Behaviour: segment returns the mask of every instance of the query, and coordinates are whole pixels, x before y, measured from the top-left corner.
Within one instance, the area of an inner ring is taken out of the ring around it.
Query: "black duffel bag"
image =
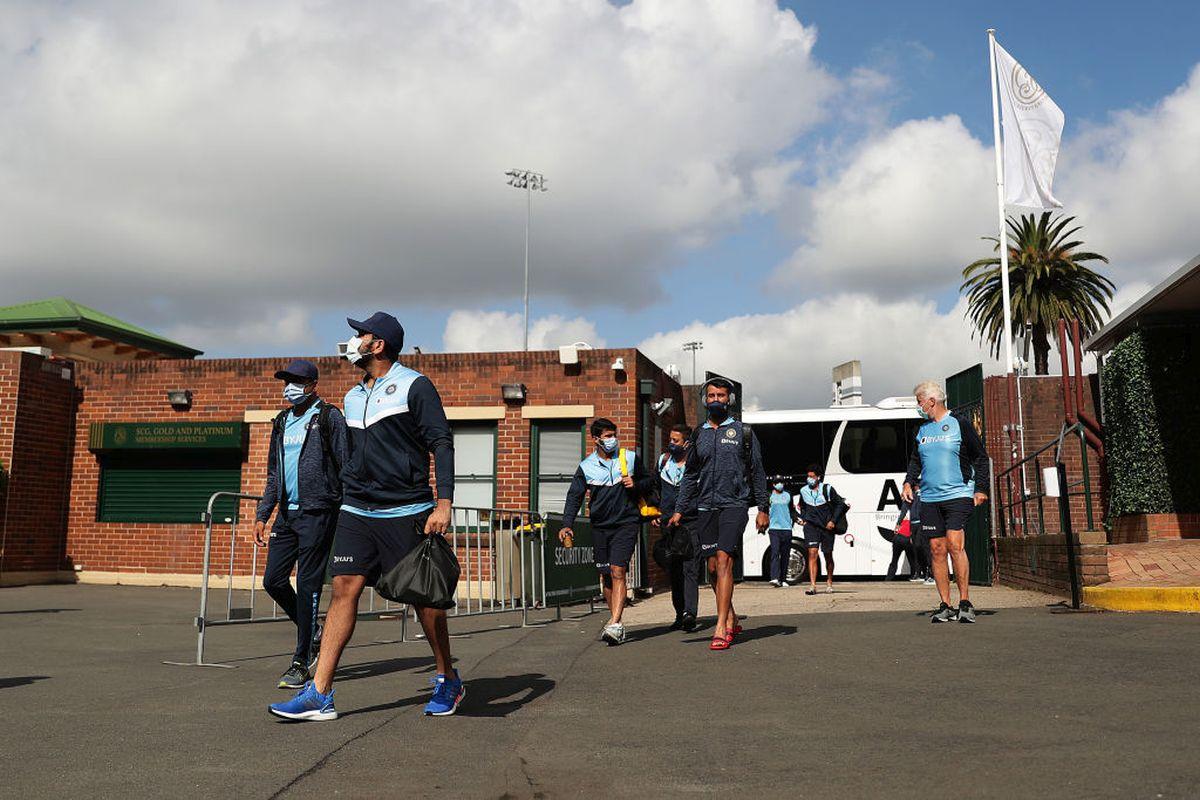
[[[453,608],[456,604],[455,594],[461,571],[459,564],[453,549],[441,535],[429,534],[403,559],[377,582],[375,589],[384,599],[404,604],[441,609]]]

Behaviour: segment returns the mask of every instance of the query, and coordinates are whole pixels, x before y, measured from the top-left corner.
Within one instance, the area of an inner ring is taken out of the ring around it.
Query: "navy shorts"
[[[331,558],[330,575],[364,575],[370,584],[376,583],[380,576],[388,572],[416,547],[424,533],[424,527],[431,511],[400,517],[379,518],[362,516],[343,510],[339,514]]]
[[[975,508],[973,498],[960,498],[937,502],[922,502],[921,531],[929,539],[940,538],[946,535],[947,531],[954,530],[962,531]]]
[[[593,536],[594,558],[597,569],[604,574],[608,574],[612,565],[627,570],[640,532],[640,525],[634,522],[621,525],[599,527],[594,525],[592,529]]]
[[[707,557],[715,556],[718,551],[732,555],[736,553],[748,523],[747,507],[734,507],[699,511],[695,525],[700,546],[701,555]]]
[[[832,553],[834,546],[836,534],[834,530],[830,530],[816,525],[807,521],[804,525],[804,534],[805,544],[807,548],[819,548],[824,552],[828,554]]]

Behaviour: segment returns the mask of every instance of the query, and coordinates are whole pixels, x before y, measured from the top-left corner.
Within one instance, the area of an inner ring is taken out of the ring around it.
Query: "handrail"
[[[1059,487],[1059,502],[1069,502],[1071,497],[1083,496],[1088,530],[1095,525],[1093,508],[1088,453],[1088,427],[1081,420],[1069,425],[1064,423],[1057,437],[996,475],[997,488],[1007,496],[998,498],[999,502],[995,503],[1000,523],[1000,536],[1009,536],[1017,526],[1018,519],[1012,510],[1020,506],[1020,526],[1023,531],[1029,531],[1029,504],[1036,503],[1038,531],[1045,532],[1045,519],[1044,500],[1049,497],[1042,483],[1041,458],[1053,448],[1052,463],[1056,465],[1062,463],[1062,449],[1069,436],[1079,436],[1082,477],[1078,480]],[[1022,469],[1031,463],[1034,468],[1033,473],[1036,484],[1036,491],[1030,492],[1024,482]],[[1020,491],[1017,498],[1013,485],[1014,478],[1018,479]]]

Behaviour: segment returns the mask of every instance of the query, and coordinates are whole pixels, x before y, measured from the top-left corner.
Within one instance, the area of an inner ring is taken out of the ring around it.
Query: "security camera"
[[[625,363],[623,357],[619,357],[614,360],[610,368],[614,371],[626,371]]]

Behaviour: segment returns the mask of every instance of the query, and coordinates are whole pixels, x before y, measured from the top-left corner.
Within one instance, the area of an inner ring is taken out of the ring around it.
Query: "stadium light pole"
[[[696,374],[697,370],[696,361],[696,352],[703,349],[703,341],[692,341],[683,343],[682,348],[685,352],[689,351],[692,353],[693,369],[693,380],[692,385],[696,385]]]
[[[527,216],[525,232],[524,296],[524,351],[529,351],[529,242],[531,219],[531,199],[533,191],[547,192],[545,176],[528,170],[511,169],[504,174],[509,178],[508,185],[516,188],[525,189],[527,196]]]

